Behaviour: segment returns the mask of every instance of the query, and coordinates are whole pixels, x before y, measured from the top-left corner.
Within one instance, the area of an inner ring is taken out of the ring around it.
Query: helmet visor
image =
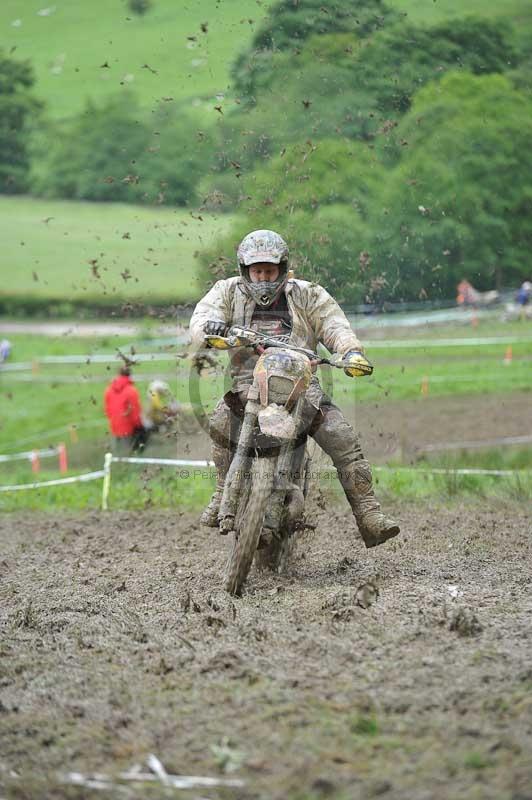
[[[259,263],[270,263],[278,265],[283,259],[283,254],[278,252],[269,251],[263,251],[246,254],[241,263],[245,266],[250,266]]]

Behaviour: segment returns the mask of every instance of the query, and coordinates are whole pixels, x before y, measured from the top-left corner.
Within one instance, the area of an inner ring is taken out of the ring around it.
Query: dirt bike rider
[[[314,350],[321,341],[330,352],[342,355],[347,365],[346,374],[357,375],[357,365],[367,364],[361,344],[340,307],[324,288],[316,284],[290,277],[288,270],[288,247],[280,235],[270,230],[257,230],[248,234],[239,245],[237,255],[240,275],[216,283],[195,308],[190,324],[193,343],[202,347],[206,335],[224,335],[232,324],[255,329],[272,336],[283,336],[292,344]],[[397,535],[400,530],[398,524],[383,514],[373,491],[371,467],[363,455],[357,435],[342,413],[323,392],[315,375],[306,394],[309,411],[309,434],[332,459],[366,547],[374,547]],[[217,471],[217,484],[213,497],[201,517],[202,524],[216,528],[224,481],[232,456],[231,420],[235,413],[241,414],[253,376],[253,368],[258,356],[248,349],[232,350],[231,373],[234,387],[218,403],[211,417],[209,430],[213,444],[213,458]]]
[[[156,379],[149,383],[147,394],[147,405],[143,415],[143,423],[145,428],[150,434],[154,432],[163,431],[174,421],[179,412],[179,405],[175,400],[169,385],[164,380]]]

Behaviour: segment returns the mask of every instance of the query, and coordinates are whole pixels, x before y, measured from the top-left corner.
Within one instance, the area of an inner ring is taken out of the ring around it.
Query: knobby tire
[[[240,595],[246,580],[254,558],[263,525],[267,504],[272,492],[273,480],[273,467],[271,459],[255,459],[251,472],[251,489],[245,513],[241,515],[242,520],[238,533],[234,540],[226,571],[225,590],[232,595]]]

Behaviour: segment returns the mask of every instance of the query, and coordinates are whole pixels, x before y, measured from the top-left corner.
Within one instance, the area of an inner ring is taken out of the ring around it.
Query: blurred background
[[[252,228],[272,227],[290,242],[296,277],[319,281],[343,304],[376,366],[374,379],[334,382],[333,395],[361,430],[368,455],[378,464],[401,468],[423,465],[507,470],[505,490],[528,493],[523,471],[531,466],[531,409],[532,313],[526,286],[532,279],[532,8],[526,0],[426,0],[284,0],[274,3],[258,0],[101,0],[60,2],[45,7],[41,0],[5,0],[0,7],[0,218],[1,234],[0,337],[6,341],[1,367],[0,454],[21,457],[0,462],[2,484],[56,477],[60,466],[55,455],[35,461],[34,451],[67,447],[67,470],[97,469],[109,444],[102,392],[127,357],[144,406],[152,379],[166,380],[180,411],[172,425],[149,440],[149,454],[209,457],[203,416],[223,390],[223,364],[192,362],[186,351],[186,325],[194,304],[215,280],[235,273],[235,245]],[[413,494],[499,491],[502,477],[421,477],[397,470],[382,474],[383,490]],[[211,481],[177,481],[167,473],[140,484],[124,479],[124,504],[204,502]],[[33,492],[3,493],[0,507],[97,503],[97,486],[78,486]]]

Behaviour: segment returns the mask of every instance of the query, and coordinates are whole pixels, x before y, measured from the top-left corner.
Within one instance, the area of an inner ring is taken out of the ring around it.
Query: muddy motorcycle
[[[254,559],[258,568],[280,572],[286,565],[294,545],[297,531],[305,527],[303,515],[305,499],[308,490],[310,461],[305,447],[309,420],[305,405],[305,396],[311,382],[313,367],[324,364],[343,369],[346,365],[340,357],[323,358],[311,350],[291,345],[282,340],[260,334],[252,330],[233,326],[226,337],[208,336],[206,342],[216,349],[251,347],[259,354],[237,437],[236,449],[226,478],[219,513],[220,534],[234,533],[234,539],[225,574],[225,588],[231,595],[240,595]]]

